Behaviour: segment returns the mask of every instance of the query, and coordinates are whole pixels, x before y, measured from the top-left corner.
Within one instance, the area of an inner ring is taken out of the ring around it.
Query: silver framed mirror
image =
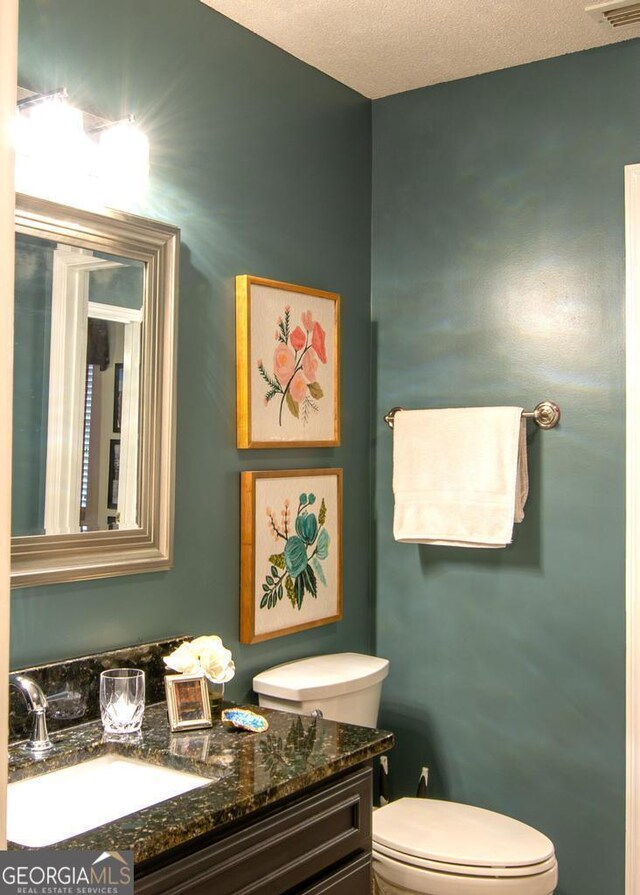
[[[166,570],[172,566],[174,498],[177,293],[179,230],[169,225],[114,210],[99,214],[24,195],[16,195],[16,282],[15,297],[12,519],[12,587]]]

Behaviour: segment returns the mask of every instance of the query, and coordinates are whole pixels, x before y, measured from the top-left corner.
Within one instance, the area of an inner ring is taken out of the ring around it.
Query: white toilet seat
[[[393,895],[397,892],[416,893],[423,895],[473,895],[477,893],[513,895],[552,895],[557,883],[557,863],[552,843],[547,837],[525,824],[500,814],[471,806],[428,799],[401,799],[375,812],[373,818],[373,867],[382,893]]]
[[[550,857],[545,861],[535,864],[512,867],[492,867],[472,865],[455,864],[408,856],[402,852],[374,843],[373,847],[374,853],[380,857],[387,857],[397,862],[412,867],[431,870],[437,872],[468,876],[488,877],[492,879],[499,878],[515,878],[539,874],[556,868],[557,864],[555,856]]]
[[[555,861],[551,868],[533,875],[513,877],[466,876],[455,872],[442,872],[410,865],[393,859],[374,850],[372,866],[380,895],[452,895],[553,895],[557,884],[557,868]]]

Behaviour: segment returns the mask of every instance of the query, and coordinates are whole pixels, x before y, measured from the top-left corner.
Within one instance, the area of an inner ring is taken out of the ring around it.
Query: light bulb
[[[88,138],[84,131],[82,112],[74,107],[60,94],[42,100],[19,114],[16,133],[16,188],[22,191],[67,202],[81,202],[82,185],[78,175],[85,170]]]
[[[126,204],[142,196],[146,188],[149,171],[149,143],[147,138],[133,120],[128,119],[119,122],[107,128],[100,133],[98,151],[99,176],[103,184],[104,193],[109,204],[117,204],[122,200]]]

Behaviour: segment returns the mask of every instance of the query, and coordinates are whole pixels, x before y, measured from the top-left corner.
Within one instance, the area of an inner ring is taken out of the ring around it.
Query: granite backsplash
[[[14,670],[32,678],[40,685],[48,699],[47,719],[49,731],[53,732],[78,724],[99,719],[99,673],[108,668],[133,667],[145,670],[147,706],[165,700],[164,679],[166,668],[162,659],[190,635],[183,635],[161,641],[142,644],[93,655],[69,659],[44,665]],[[9,741],[13,742],[27,738],[32,730],[24,697],[14,687],[10,689]]]

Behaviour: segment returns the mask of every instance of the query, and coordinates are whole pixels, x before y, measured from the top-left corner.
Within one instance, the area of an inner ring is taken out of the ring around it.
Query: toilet
[[[378,895],[552,895],[557,885],[557,863],[552,842],[540,832],[517,820],[482,808],[432,799],[401,798],[373,812],[373,865],[375,889]],[[271,668],[254,677],[253,684],[261,706],[370,727],[376,727],[382,686],[389,670],[389,660],[355,653],[341,653],[305,658]]]

